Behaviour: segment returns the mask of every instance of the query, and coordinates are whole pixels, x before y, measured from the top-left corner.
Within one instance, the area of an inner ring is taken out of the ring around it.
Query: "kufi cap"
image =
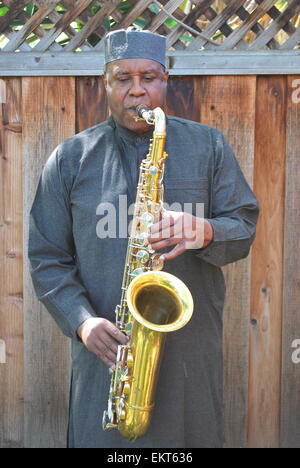
[[[119,59],[140,58],[148,59],[156,61],[165,66],[166,62],[166,37],[151,32],[147,30],[140,30],[134,27],[130,27],[130,28],[113,31],[107,34],[105,38],[105,64]]]

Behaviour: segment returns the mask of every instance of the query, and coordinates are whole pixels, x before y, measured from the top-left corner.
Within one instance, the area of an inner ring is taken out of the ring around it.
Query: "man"
[[[120,197],[127,196],[128,207],[135,199],[139,165],[148,152],[153,129],[144,121],[136,121],[136,106],[143,103],[151,108],[164,107],[168,77],[165,67],[165,38],[149,32],[130,29],[109,33],[106,39],[106,71],[104,79],[111,116],[109,120],[85,131],[64,142],[54,151],[44,168],[31,212],[29,254],[36,293],[66,335],[72,337],[72,377],[70,401],[69,447],[188,447],[222,447],[222,313],[225,289],[221,266],[247,256],[254,237],[258,211],[257,201],[246,182],[229,145],[217,130],[201,124],[173,117],[167,117],[167,158],[165,174],[165,200],[169,205],[192,206],[192,211],[168,210],[160,222],[150,228],[148,241],[157,252],[164,252],[166,270],[184,280],[192,293],[195,307],[192,319],[183,329],[168,335],[160,372],[152,421],[148,432],[133,444],[122,438],[116,430],[104,432],[101,427],[101,416],[107,405],[110,377],[107,368],[115,365],[117,345],[127,343],[127,338],[114,326],[114,310],[120,299],[127,244],[127,239],[119,234],[105,236],[101,230],[105,206],[115,207],[117,224],[125,216]],[[195,211],[198,204],[205,207],[202,215]]]

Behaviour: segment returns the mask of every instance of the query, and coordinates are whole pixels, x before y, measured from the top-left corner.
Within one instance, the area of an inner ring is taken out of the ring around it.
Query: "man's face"
[[[123,59],[109,63],[104,78],[104,82],[108,99],[108,103],[112,116],[118,124],[137,133],[143,133],[149,130],[149,126],[144,120],[136,122],[136,106],[142,104],[147,106],[152,109],[164,106],[168,78],[168,74],[158,62],[147,59]]]

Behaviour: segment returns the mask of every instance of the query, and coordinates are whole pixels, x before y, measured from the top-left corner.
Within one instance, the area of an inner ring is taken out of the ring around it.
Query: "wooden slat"
[[[226,51],[218,52],[206,50],[202,52],[171,51],[167,53],[170,74],[175,75],[247,75],[300,74],[300,50],[276,51],[260,51],[256,52],[244,51]],[[104,72],[104,54],[94,51],[81,54],[73,53],[52,53],[48,52],[35,54],[21,53],[0,53],[0,76],[98,76]]]
[[[53,11],[49,13],[48,17],[55,25],[61,18],[61,14],[60,14],[54,10]],[[72,26],[70,25],[64,29],[64,32],[69,39],[70,39],[75,36],[76,32]],[[56,48],[57,46],[60,50],[64,48],[59,44],[55,42],[50,46],[49,46],[48,50],[52,50],[52,48],[56,46]],[[45,4],[49,0],[36,0],[36,4],[39,6]],[[40,37],[42,37],[48,32],[44,30],[44,34]]]
[[[196,21],[198,17],[204,13],[210,6],[215,0],[199,0],[194,8],[182,21],[186,24],[190,26]],[[171,33],[167,35],[167,49],[170,49],[176,42],[178,40],[182,33],[186,31],[182,25],[179,25],[171,29]]]
[[[233,31],[232,27],[226,22],[224,24],[220,26],[219,31],[223,33],[225,37],[228,37]],[[210,22],[211,21],[217,17],[217,14],[213,8],[209,8],[205,13],[206,18],[208,18]],[[206,43],[205,49],[208,50],[216,50],[218,46],[211,43]],[[239,44],[239,50],[244,50],[248,48],[248,44],[244,41],[242,39]],[[229,0],[225,0],[225,3],[228,4],[230,3]],[[241,9],[237,9],[237,13],[238,15],[238,11]]]
[[[250,280],[251,266],[251,256],[246,259],[229,265],[223,269],[225,274],[227,291],[224,312],[224,397],[225,419],[225,439],[226,447],[245,447],[247,438],[248,374],[248,356],[249,350],[248,343],[249,329],[251,284]],[[201,115],[201,122],[212,125],[222,131],[233,148],[245,176],[251,186],[253,185],[253,175],[254,153],[256,77],[231,77],[206,77],[202,79],[202,85],[200,89]]]
[[[235,12],[238,9],[244,4],[244,0],[234,0],[223,10],[221,14],[220,14],[205,28],[203,32],[206,37],[210,38]],[[202,47],[206,42],[203,38],[199,37],[193,41],[187,48],[187,50],[196,50]]]
[[[149,30],[155,32],[165,21],[168,17],[168,16],[164,11],[160,11],[157,15],[155,15],[151,23],[147,28]],[[182,1],[180,0],[169,0],[165,6],[164,4],[164,9],[168,11],[171,14],[181,5]]]
[[[37,26],[32,32],[38,37],[43,37],[46,31],[41,26]],[[23,10],[18,15],[18,19],[20,19],[24,24],[25,25],[26,23],[30,18],[28,14]],[[28,45],[26,41],[19,45],[19,49],[24,52],[27,51],[32,52],[32,49],[29,44]],[[54,43],[49,49],[49,50],[53,50],[57,52],[58,50],[62,51],[62,47],[57,43]],[[16,32],[12,31],[14,32],[5,33],[5,37],[10,40],[10,38],[14,36]],[[41,5],[46,1],[44,0],[36,0],[37,5],[41,4]],[[11,26],[10,29],[11,31]]]
[[[168,96],[168,113],[215,126],[224,133],[233,146],[243,170],[250,184],[252,185],[254,145],[255,95],[256,77],[173,77],[169,85]],[[247,432],[248,344],[248,333],[250,314],[250,257],[246,259],[225,268],[227,288],[227,297],[224,314],[225,321],[224,328],[225,394],[224,398],[225,412],[225,438],[227,447],[242,447],[246,445]]]
[[[41,52],[47,50],[50,46],[60,35],[75,18],[85,9],[89,6],[91,0],[77,0],[74,4],[73,8],[67,11],[58,21],[55,25],[40,41],[33,49],[36,52],[40,51]]]
[[[286,181],[285,207],[284,269],[283,314],[282,372],[281,415],[281,448],[300,448],[300,363],[292,361],[292,353],[297,349],[292,347],[294,340],[300,340],[300,270],[299,243],[300,221],[300,188],[299,184],[300,176],[300,161],[299,157],[300,137],[300,75],[296,77],[288,77],[288,85],[289,95],[287,103],[287,138]]]
[[[4,52],[11,52],[17,50],[19,46],[39,25],[42,20],[53,10],[56,5],[56,1],[51,1],[46,4],[42,5],[39,9],[26,23],[19,31],[12,36],[7,44],[3,49]]]
[[[250,13],[243,7],[242,7],[238,9],[236,13],[239,18],[244,21],[250,16]],[[257,22],[251,27],[251,31],[253,31],[258,37],[264,30],[264,28]],[[275,16],[277,14],[279,17],[280,13],[275,7],[273,7],[269,10],[268,14],[273,18],[278,16]],[[278,45],[277,41],[274,40],[276,39],[272,39],[268,44],[268,46],[272,49],[278,49]],[[236,44],[237,48],[241,48],[243,44],[243,49],[245,49],[244,44],[246,44],[246,49],[248,48],[248,44],[242,39]],[[258,4],[262,3],[263,0],[256,0],[257,5]],[[226,4],[229,4],[231,0],[224,0]]]
[[[132,9],[124,18],[114,29],[120,29],[129,27],[134,21],[137,18],[145,11],[152,2],[152,0],[139,0],[135,6]]]
[[[275,448],[279,446],[281,353],[282,311],[283,239],[285,164],[286,132],[285,123],[286,101],[286,77],[257,77],[257,95],[256,118],[254,188],[260,202],[260,217],[258,225],[256,242],[253,248],[250,347],[249,404],[248,447]]]
[[[34,448],[57,448],[65,446],[67,423],[69,388],[69,340],[64,337],[50,316],[36,299],[32,286],[28,268],[28,264],[25,257],[24,309],[25,313],[25,447]],[[56,145],[75,133],[75,79],[70,77],[57,77],[53,78],[23,78],[22,100],[24,119],[24,127],[23,131],[25,188],[24,197],[25,247],[27,244],[28,216],[43,165]]]
[[[283,27],[283,26],[287,24],[293,15],[297,14],[300,10],[299,0],[294,0],[290,2],[290,3],[283,13],[278,17],[277,21],[273,21],[273,23],[250,45],[250,49],[260,49],[272,39]]]
[[[82,29],[81,31],[77,33],[75,37],[69,42],[65,48],[66,52],[74,50],[82,44],[91,33],[102,23],[106,16],[109,16],[116,8],[116,3],[113,1],[108,1],[98,12],[98,13],[91,18]]]
[[[282,50],[286,50],[294,48],[296,45],[300,45],[300,28],[298,28],[295,32],[280,48]]]
[[[2,352],[0,368],[0,448],[19,448],[23,446],[23,414],[24,410],[23,403],[23,266],[23,256],[22,179],[22,121],[21,98],[21,79],[14,78],[5,80],[5,96],[2,96],[4,103],[0,104],[0,338],[2,342]]]
[[[80,77],[76,79],[76,132],[80,132],[101,122],[108,118],[108,111],[106,94],[102,78],[98,77]]]
[[[9,9],[5,16],[1,17],[0,28],[0,34],[6,31],[6,30],[14,19],[15,19],[22,10],[29,2],[29,0],[4,0],[3,2]]]
[[[230,35],[230,37],[225,40],[223,44],[221,44],[220,49],[224,50],[225,49],[229,49],[234,47],[244,36],[263,15],[266,11],[272,7],[276,2],[276,0],[264,0],[261,4],[257,6],[255,10],[251,13],[248,19]]]

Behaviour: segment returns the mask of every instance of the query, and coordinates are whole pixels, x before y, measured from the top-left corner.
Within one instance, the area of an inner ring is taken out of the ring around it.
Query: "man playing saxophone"
[[[146,433],[135,442],[129,442],[116,431],[102,431],[100,414],[106,407],[110,384],[107,368],[115,369],[119,345],[126,346],[130,340],[115,324],[114,310],[120,299],[128,239],[116,235],[99,238],[97,228],[101,203],[109,203],[116,208],[116,219],[122,218],[119,197],[126,195],[128,206],[134,204],[141,165],[149,152],[150,141],[153,137],[153,127],[143,119],[137,119],[137,106],[143,105],[150,109],[165,108],[168,73],[165,67],[166,42],[164,37],[132,28],[112,32],[106,36],[104,82],[111,116],[108,120],[77,135],[58,146],[50,157],[43,171],[31,212],[29,250],[33,282],[38,296],[66,335],[72,339],[72,374],[68,447],[171,447],[222,447],[222,313],[225,295],[224,279],[220,267],[247,256],[254,238],[258,211],[258,204],[242,173],[230,147],[221,133],[212,127],[167,115],[166,128],[166,159],[164,171],[164,198],[168,207],[154,223],[150,223],[145,241],[152,251],[163,254],[164,270],[182,280],[190,290],[194,303],[194,313],[188,324],[167,337],[159,375],[151,424]],[[175,204],[183,209],[169,209]],[[197,206],[203,207],[199,215]]]

